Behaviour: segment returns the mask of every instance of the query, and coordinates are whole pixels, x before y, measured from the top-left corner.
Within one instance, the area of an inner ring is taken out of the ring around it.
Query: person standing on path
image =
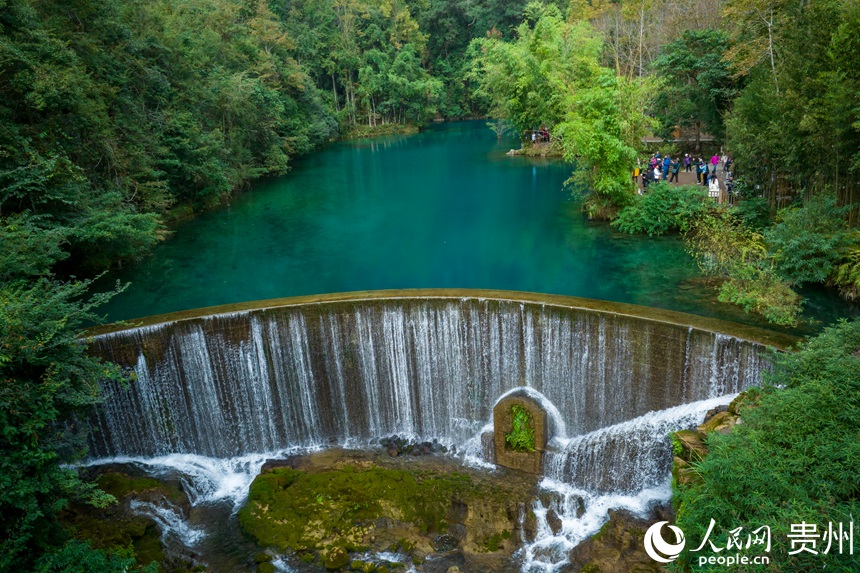
[[[685,172],[691,172],[691,165],[692,161],[690,155],[687,153],[685,153],[684,160]]]
[[[710,160],[712,167],[711,171],[715,174],[716,172],[717,167],[720,161],[720,157],[715,152],[714,154]]]
[[[670,184],[673,181],[677,183],[678,181],[678,175],[680,168],[680,158],[671,164],[671,176],[669,180]]]
[[[668,178],[671,164],[672,164],[670,154],[667,154],[663,160],[663,179],[665,180]]]
[[[716,175],[710,175],[710,181],[708,185],[708,193],[709,197],[720,200],[720,185]]]

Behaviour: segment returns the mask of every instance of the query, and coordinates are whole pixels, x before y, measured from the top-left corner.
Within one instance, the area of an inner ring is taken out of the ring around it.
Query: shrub
[[[733,212],[723,210],[713,212],[691,222],[686,237],[688,250],[696,258],[700,268],[705,274],[722,279],[719,295],[719,301],[738,304],[746,311],[761,314],[772,323],[782,325],[795,325],[803,300],[776,271],[775,261],[768,253],[763,235],[747,227]]]
[[[860,300],[860,233],[854,233],[852,246],[848,248],[846,254],[834,267],[829,280],[829,284],[838,288],[841,295],[845,298],[853,301]]]
[[[769,249],[773,254],[779,273],[789,281],[795,284],[810,282],[819,283],[825,282],[833,270],[834,264],[844,252],[849,238],[848,227],[843,216],[844,208],[837,208],[833,197],[813,197],[801,207],[793,206],[778,212],[778,223],[765,233]]]
[[[704,188],[700,186],[675,186],[660,182],[649,186],[646,194],[636,197],[635,202],[622,210],[612,224],[622,232],[634,234],[645,233],[651,236],[686,230],[694,220],[704,215],[712,205]]]

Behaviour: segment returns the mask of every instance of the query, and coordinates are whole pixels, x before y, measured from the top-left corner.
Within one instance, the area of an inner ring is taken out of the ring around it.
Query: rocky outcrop
[[[502,469],[492,473],[470,469],[442,456],[390,456],[387,451],[369,452],[328,450],[314,454],[267,462],[251,487],[247,504],[239,513],[240,525],[261,547],[276,553],[284,553],[331,570],[398,571],[419,564],[422,571],[444,573],[453,566],[465,571],[489,570],[496,571],[517,570],[510,556],[518,548],[520,527],[528,527],[529,520],[520,518],[537,494],[535,476]],[[385,552],[403,556],[403,562],[383,562],[379,556]]]
[[[134,473],[132,467],[121,465],[84,469],[85,478],[96,482],[98,487],[115,498],[118,503],[99,508],[80,503],[74,503],[58,514],[62,523],[76,538],[90,541],[94,547],[114,551],[132,548],[137,563],[143,566],[156,561],[161,572],[186,571],[202,566],[193,553],[177,552],[164,546],[161,533],[154,519],[133,509],[132,500],[170,509],[186,517],[190,510],[190,501],[179,484],[155,479]]]
[[[694,466],[708,454],[707,438],[709,434],[715,433],[724,434],[729,433],[734,427],[742,422],[740,414],[743,409],[755,407],[755,395],[751,392],[742,392],[729,405],[716,408],[707,412],[704,420],[695,430],[683,430],[671,434],[674,454],[672,473],[674,482],[681,487],[698,481],[699,477]]]
[[[571,565],[565,570],[584,573],[657,573],[661,571],[660,565],[647,555],[643,546],[644,533],[650,525],[658,521],[674,519],[669,506],[657,506],[647,518],[639,518],[624,510],[610,511],[610,519],[596,535],[574,548],[569,555]]]

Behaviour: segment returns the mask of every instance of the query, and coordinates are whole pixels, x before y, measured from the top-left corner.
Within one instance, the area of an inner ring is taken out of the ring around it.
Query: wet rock
[[[609,511],[610,519],[601,529],[599,533],[577,546],[569,554],[571,571],[584,571],[606,573],[657,573],[661,571],[660,564],[656,563],[645,553],[643,545],[644,534],[648,527],[665,516],[670,511],[667,505],[654,511],[647,519],[639,518],[624,510]]]
[[[433,547],[435,551],[443,553],[451,551],[457,548],[458,544],[459,544],[458,539],[451,535],[445,534],[446,535],[441,535],[435,538],[433,542]]]
[[[547,524],[549,525],[550,529],[554,535],[558,535],[562,528],[562,521],[554,509],[548,509],[546,516]]]
[[[461,523],[455,523],[449,525],[448,529],[448,533],[451,537],[455,538],[458,542],[466,539],[467,535],[467,530],[466,526]]]
[[[453,552],[445,554],[428,556],[423,565],[423,569],[424,573],[447,573],[452,568],[456,568],[460,570],[465,570],[466,558],[459,552]]]
[[[295,468],[297,460],[292,457],[281,459],[269,459],[265,461],[261,469],[261,473],[267,473],[279,468]]]
[[[720,405],[706,412],[703,423],[706,423],[712,418],[719,413],[728,411],[728,405]]]

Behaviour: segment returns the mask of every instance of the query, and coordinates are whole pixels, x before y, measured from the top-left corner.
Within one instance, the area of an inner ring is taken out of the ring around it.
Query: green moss
[[[445,531],[448,525],[447,514],[454,500],[474,495],[472,481],[468,475],[457,472],[433,471],[414,471],[374,468],[357,471],[351,465],[338,469],[313,473],[287,468],[279,468],[259,476],[250,487],[248,502],[239,513],[239,521],[244,530],[256,538],[261,545],[298,551],[322,549],[335,537],[347,547],[360,547],[366,525],[383,516],[398,521],[412,524],[422,533]]]
[[[278,571],[273,564],[269,562],[258,563],[257,569],[257,573],[275,573]]]
[[[600,573],[600,567],[594,563],[589,563],[580,568],[580,573]]]
[[[532,414],[525,408],[519,405],[515,404],[511,407],[512,421],[512,432],[505,434],[506,446],[512,450],[522,452],[535,452],[534,424]]]
[[[265,553],[262,553],[262,552],[255,555],[254,560],[257,563],[271,562],[273,560],[271,556]]]

